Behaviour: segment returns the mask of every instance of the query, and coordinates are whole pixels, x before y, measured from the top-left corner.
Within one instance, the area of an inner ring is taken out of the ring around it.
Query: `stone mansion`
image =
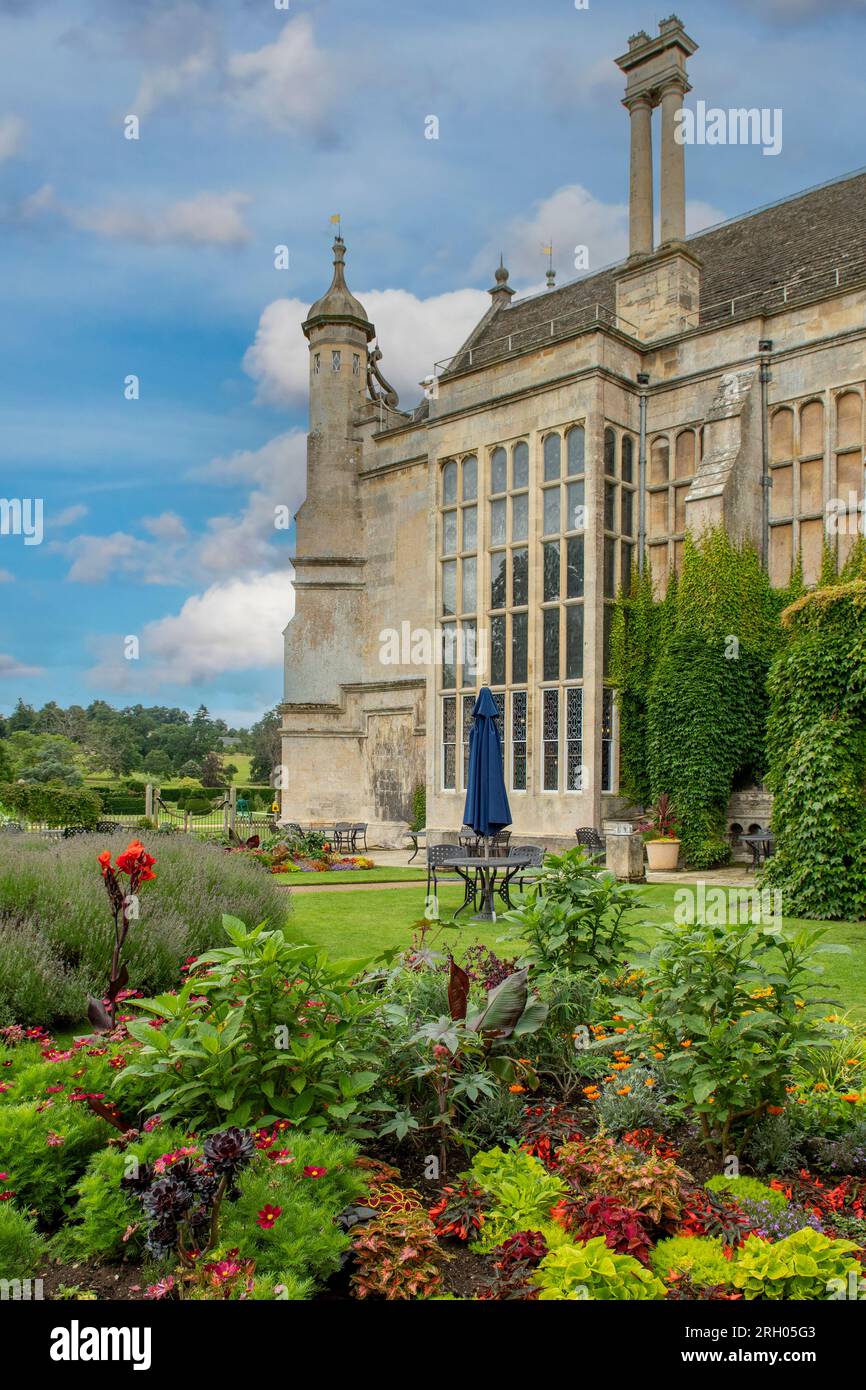
[[[606,678],[612,606],[620,584],[644,555],[660,592],[679,563],[685,533],[719,523],[761,549],[774,583],[786,583],[799,554],[807,583],[816,579],[830,514],[840,563],[853,542],[863,496],[866,359],[866,173],[847,176],[689,238],[685,236],[684,146],[674,136],[695,43],[673,16],[653,36],[637,33],[620,59],[630,124],[630,255],[621,264],[531,297],[516,300],[503,265],[496,270],[489,309],[413,410],[403,410],[381,371],[374,326],[345,283],[345,243],[337,236],[331,287],[309,310],[310,392],[306,498],[296,517],[295,615],[286,628],[282,752],[289,785],[282,793],[283,820],[368,820],[373,841],[399,843],[417,783],[425,784],[429,831],[454,832],[461,825],[471,712],[480,683],[489,683],[499,707],[514,838],[572,839],[575,826],[597,826],[626,810],[618,794],[617,710]],[[653,110],[660,107],[660,239],[654,246]],[[385,656],[381,633],[402,634]]]

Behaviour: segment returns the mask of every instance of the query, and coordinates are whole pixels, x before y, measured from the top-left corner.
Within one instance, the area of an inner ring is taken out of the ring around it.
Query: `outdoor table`
[[[748,846],[752,857],[752,867],[757,869],[762,861],[766,861],[772,855],[774,844],[773,836],[767,832],[757,834],[745,835],[741,837],[742,842]]]
[[[482,910],[473,917],[473,921],[496,921],[496,916],[493,904],[494,890],[498,892],[508,907],[512,906],[508,893],[508,886],[514,875],[530,865],[530,855],[518,855],[484,857],[480,856],[464,856],[448,859],[442,866],[449,870],[454,869],[467,883],[467,898],[455,914],[455,920],[474,897],[470,898],[469,889],[471,884],[470,871],[475,871],[481,880],[482,900]],[[496,878],[500,870],[504,876],[497,889]]]
[[[426,838],[426,828],[422,828],[417,830],[409,829],[405,832],[411,843],[413,848],[413,852],[408,861],[410,864],[418,854],[419,846],[419,841],[422,836]]]

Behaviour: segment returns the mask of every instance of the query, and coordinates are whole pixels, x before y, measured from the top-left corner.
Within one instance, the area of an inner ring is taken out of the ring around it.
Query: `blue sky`
[[[305,308],[330,279],[330,213],[341,212],[348,249],[348,280],[377,324],[385,371],[410,405],[433,361],[454,351],[483,308],[500,248],[519,291],[537,290],[543,271],[542,242],[552,238],[560,282],[573,277],[571,247],[586,244],[593,270],[620,258],[625,248],[628,130],[616,57],[637,28],[654,32],[665,6],[624,0],[477,1],[403,0],[363,7],[350,0],[292,1],[288,11],[264,0],[0,0],[0,497],[43,498],[46,536],[39,547],[0,535],[0,711],[16,701],[205,704],[234,723],[252,720],[281,696],[280,633],[291,611],[290,533],[273,530],[274,505],[297,507],[303,496],[305,345],[298,328]],[[702,0],[677,6],[699,49],[690,62],[691,105],[780,107],[784,147],[776,158],[748,146],[686,149],[690,231],[865,165],[863,133],[866,0]],[[139,637],[140,660],[123,659],[123,637]],[[274,269],[274,246],[289,246],[289,271]],[[124,400],[124,378],[139,377],[140,399]],[[124,139],[124,120],[138,116],[139,140]],[[425,139],[425,117],[438,117],[439,139]]]

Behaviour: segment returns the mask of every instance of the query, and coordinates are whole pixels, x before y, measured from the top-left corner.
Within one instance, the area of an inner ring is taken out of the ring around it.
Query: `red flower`
[[[303,1170],[303,1176],[316,1179],[323,1177],[328,1172],[327,1168],[314,1165],[306,1165]]]
[[[101,872],[104,879],[111,868],[111,852],[107,850],[101,853],[98,857],[98,861],[101,866]]]
[[[277,1219],[282,1215],[282,1209],[278,1206],[273,1206],[267,1204],[257,1213],[257,1224],[261,1229],[266,1230],[273,1228]]]
[[[116,858],[115,862],[117,869],[124,873],[128,874],[134,885],[157,877],[151,868],[156,862],[154,857],[148,854],[140,840],[133,840],[124,852]]]

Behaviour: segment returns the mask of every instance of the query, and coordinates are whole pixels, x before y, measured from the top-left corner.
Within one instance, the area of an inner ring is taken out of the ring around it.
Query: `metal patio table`
[[[508,892],[508,887],[514,875],[530,866],[529,854],[507,856],[463,856],[449,859],[445,867],[455,870],[466,881],[467,885],[471,885],[470,871],[474,871],[481,880],[482,906],[481,911],[475,914],[472,921],[496,921],[496,916],[493,904],[493,894],[497,891],[508,907],[512,906]],[[471,900],[467,890],[466,900],[454,915],[456,919]],[[501,871],[503,877],[497,887],[496,878]]]
[[[772,855],[774,848],[774,837],[768,832],[741,836],[741,841],[748,846],[753,860],[752,866],[755,870]]]

